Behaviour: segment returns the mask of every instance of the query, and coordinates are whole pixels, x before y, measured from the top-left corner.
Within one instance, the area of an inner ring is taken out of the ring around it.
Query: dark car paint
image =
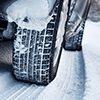
[[[4,15],[6,15],[6,9],[14,2],[18,0],[0,0],[0,13]]]

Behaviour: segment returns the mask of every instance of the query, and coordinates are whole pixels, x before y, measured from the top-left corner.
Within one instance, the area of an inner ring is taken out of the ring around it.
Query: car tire
[[[46,85],[52,81],[55,77],[56,76],[59,63],[61,54],[63,41],[63,37],[65,33],[64,31],[61,36],[60,37],[58,36],[59,30],[60,21],[61,15],[61,11],[63,7],[63,2],[67,0],[58,0],[58,1],[54,8],[54,15],[53,13],[52,18],[50,21],[47,25],[46,29],[45,29],[41,31],[32,30],[24,29],[20,28],[22,27],[17,27],[17,31],[15,34],[14,44],[13,55],[13,71],[14,75],[17,79],[22,80],[28,82],[36,83],[37,84]],[[66,25],[63,22],[64,26]],[[62,27],[63,29],[64,30],[64,27]],[[66,14],[67,16],[67,11]],[[67,10],[68,12],[68,9]]]

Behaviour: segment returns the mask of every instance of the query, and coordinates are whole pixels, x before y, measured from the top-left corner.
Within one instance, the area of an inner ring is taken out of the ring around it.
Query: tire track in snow
[[[29,94],[30,96],[30,92],[31,93],[37,89],[38,87],[36,85],[32,84],[33,85],[29,85],[29,87],[26,87],[28,88],[19,95],[17,95],[17,97],[13,100],[25,100],[26,99]]]
[[[7,98],[8,98],[15,93],[15,92],[24,87],[23,84],[19,84],[15,86],[14,86],[10,89],[7,90],[7,91],[0,95],[0,100],[7,100]]]
[[[75,52],[74,55],[73,55],[71,55],[71,56],[70,63],[68,67],[69,71],[68,69],[67,71],[69,75],[69,78],[67,75],[66,80],[67,80],[69,81],[65,81],[62,88],[59,93],[59,94],[56,99],[57,100],[62,100],[63,96],[65,93],[65,92],[67,89],[70,83],[71,79],[70,79],[72,76],[71,72],[72,73],[71,71],[72,67],[72,63],[71,62],[73,62],[73,56],[76,56],[75,55]],[[67,79],[68,77],[69,79],[70,80]]]
[[[29,84],[27,84],[24,86],[20,89],[19,89],[8,98],[6,99],[9,100],[13,100],[23,92],[29,87]]]
[[[63,99],[60,100],[82,100],[84,92],[85,86],[84,87],[85,83],[85,77],[84,62],[82,52],[76,52],[76,55],[74,60],[76,63],[75,62],[75,66],[72,67],[72,75],[70,83],[64,96],[63,95]],[[75,72],[76,69],[76,74]]]
[[[2,77],[0,77],[0,97],[1,97],[1,95],[4,95],[7,91],[9,94],[10,92],[8,92],[9,90],[11,90],[11,89],[13,90],[13,89],[15,89],[15,88],[17,89],[18,86],[24,86],[25,84],[24,82],[20,82],[14,79],[14,77],[11,74],[10,72],[8,73],[8,72],[7,73],[2,73],[2,74],[0,73],[0,76],[2,76]],[[12,92],[12,91],[11,91]]]
[[[45,88],[43,85],[42,87],[38,87],[38,89],[36,89],[36,90],[32,92],[32,94],[28,96],[25,100],[34,100],[41,92],[42,94],[42,92]]]

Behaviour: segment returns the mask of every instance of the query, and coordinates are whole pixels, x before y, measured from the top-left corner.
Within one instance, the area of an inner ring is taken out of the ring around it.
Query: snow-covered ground
[[[99,100],[100,98],[100,22],[94,23],[90,21],[87,21],[86,24],[84,34],[85,32],[83,40],[83,50],[85,65],[85,73],[86,71],[85,75],[86,77],[85,84],[85,88],[84,99],[82,100]]]

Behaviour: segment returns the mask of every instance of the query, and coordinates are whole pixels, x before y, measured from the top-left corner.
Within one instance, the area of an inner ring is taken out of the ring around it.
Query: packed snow
[[[83,39],[83,50],[85,65],[85,72],[86,78],[85,83],[86,81],[85,86],[85,91],[83,100],[99,100],[100,98],[100,22],[94,23],[88,20],[86,23],[85,29],[84,34],[85,32]]]
[[[56,0],[42,0],[42,3],[41,0],[18,0],[16,1],[10,5],[7,9],[7,11],[6,11],[9,22],[12,22],[13,21],[17,23],[20,27],[25,28],[37,30],[44,30],[42,29],[46,28],[47,23],[50,21],[51,17],[50,15],[49,17],[49,14],[51,11],[53,7]]]

